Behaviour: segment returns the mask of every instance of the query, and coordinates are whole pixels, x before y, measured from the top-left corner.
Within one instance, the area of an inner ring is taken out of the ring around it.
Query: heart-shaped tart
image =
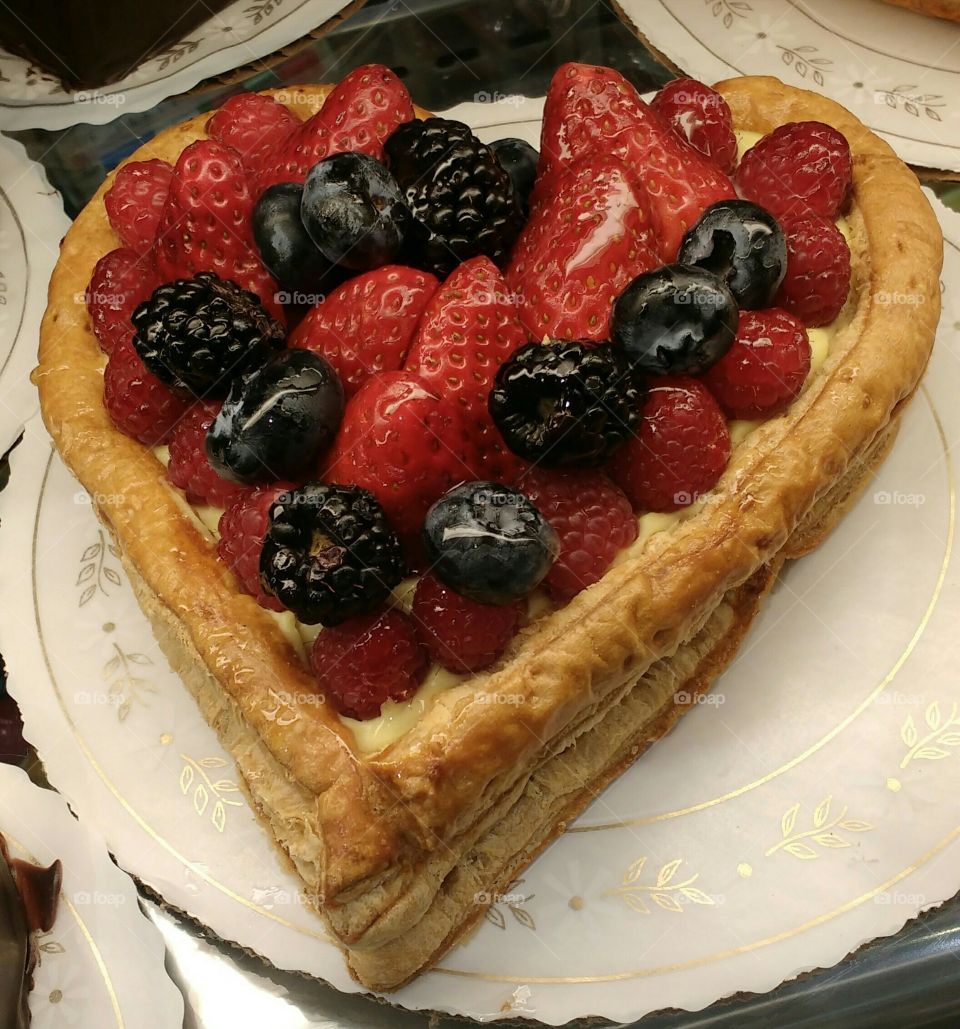
[[[731,660],[782,563],[816,547],[852,503],[888,450],[928,359],[940,310],[941,232],[915,177],[887,146],[838,104],[767,77],[668,84],[649,106],[610,69],[563,65],[546,100],[540,156],[516,139],[484,146],[466,126],[419,112],[389,70],[361,67],[337,87],[307,86],[233,98],[219,111],[165,130],[111,174],[68,232],[52,280],[35,376],[49,433],[118,544],[129,579],[163,649],[237,763],[253,806],[298,873],[361,983],[391,990],[426,968],[478,921],[487,906],[605,785],[675,723]]]

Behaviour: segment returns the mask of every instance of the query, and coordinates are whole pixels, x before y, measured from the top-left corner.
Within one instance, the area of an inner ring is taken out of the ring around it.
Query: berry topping
[[[232,148],[239,154],[244,167],[252,181],[273,158],[275,154],[301,125],[300,120],[274,98],[254,93],[241,93],[226,100],[207,122],[206,129],[208,136],[224,145]]]
[[[526,344],[499,368],[489,402],[490,413],[508,446],[520,456],[548,467],[567,466],[594,467],[604,463],[632,432],[638,420],[639,395],[625,357],[609,345],[578,342]]]
[[[701,153],[715,162],[720,169],[729,175],[734,171],[737,155],[737,145],[732,123],[732,114],[726,100],[717,91],[697,80],[690,78],[678,78],[664,85],[653,98],[651,106],[674,130],[679,136]]]
[[[426,552],[434,575],[453,590],[482,604],[504,605],[524,597],[537,587],[549,571],[559,551],[559,540],[549,523],[528,498],[516,490],[491,482],[466,482],[449,491],[432,506],[426,516],[423,533]]]
[[[273,356],[261,367],[242,379],[236,379],[206,438],[206,453],[213,467],[226,478],[249,484],[306,477],[324,449],[331,443],[340,423],[344,408],[343,388],[335,371],[324,358],[306,350],[285,350]]]
[[[271,187],[263,193],[254,208],[252,218],[253,234],[259,254],[265,266],[283,290],[289,293],[305,292],[320,293],[336,275],[329,260],[324,256],[308,234],[301,219],[302,184],[283,183]]]
[[[426,672],[428,661],[426,651],[418,640],[413,621],[399,610],[392,609],[358,617],[342,625],[326,629],[317,636],[312,649],[311,661],[318,683],[340,715],[360,720],[377,718],[385,701],[404,701],[414,693]]]
[[[419,635],[434,661],[453,672],[468,673],[479,671],[493,664],[506,648],[518,628],[525,606],[522,601],[496,606],[479,603],[454,591],[429,573],[420,578],[413,598],[412,615]]]
[[[839,315],[849,292],[851,269],[849,247],[841,232],[832,221],[815,214],[809,214],[788,220],[784,225],[787,253],[786,275],[776,296],[777,305],[796,315],[808,326],[822,326],[830,323]]]
[[[636,539],[638,528],[636,518],[628,498],[607,476],[597,471],[551,472],[533,468],[520,480],[519,486],[547,519],[559,538],[561,551],[544,582],[552,597],[562,603],[599,580],[617,555]]]
[[[104,372],[104,402],[114,424],[124,433],[151,447],[164,443],[188,408],[188,402],[175,394],[145,367],[130,339],[125,338],[117,341],[112,350]]]
[[[604,340],[608,336],[611,307],[616,296],[633,277],[660,264],[646,197],[631,185],[629,170],[617,159],[599,155],[580,162],[556,181],[556,189],[535,207],[514,248],[506,278],[519,300],[521,319],[533,338]]]
[[[174,169],[164,160],[152,159],[147,161],[127,163],[118,170],[111,186],[104,196],[103,202],[110,222],[123,244],[141,254],[147,254],[153,249]]]
[[[562,65],[553,76],[545,105],[541,141],[538,183],[534,195],[534,205],[554,188],[556,177],[586,154],[607,155],[621,160],[649,196],[652,223],[663,260],[674,260],[683,234],[712,202],[735,196],[732,184],[720,169],[676,134],[670,125],[642,100],[633,86],[618,72],[607,68],[570,63]]]
[[[131,318],[138,305],[148,298],[160,282],[151,258],[140,255],[130,248],[119,248],[104,255],[96,264],[85,297],[93,331],[102,349],[109,355],[119,342],[132,340],[134,330]]]
[[[270,161],[266,160],[258,181],[258,189],[262,190],[279,182],[303,182],[309,169],[319,161],[334,153],[351,151],[367,154],[382,161],[384,141],[396,127],[414,117],[413,105],[406,88],[391,70],[381,65],[364,65],[353,70],[329,94],[320,110],[296,129]]]
[[[303,223],[309,235],[325,257],[332,262],[356,271],[368,270],[396,260],[411,219],[397,183],[385,166],[363,153],[337,153],[319,162],[311,168],[304,184],[301,211]]]
[[[438,118],[406,122],[394,131],[385,144],[387,159],[414,217],[406,250],[412,262],[442,277],[459,263],[482,253],[502,266],[521,226],[521,214],[509,176],[488,146],[482,143],[464,123]]]
[[[840,213],[851,187],[852,167],[850,148],[846,139],[835,129],[821,122],[805,121],[784,124],[762,138],[744,154],[736,173],[736,182],[742,197],[762,205],[782,222],[790,216],[813,213],[832,219]]]
[[[183,279],[160,286],[133,314],[134,345],[147,367],[172,388],[182,393],[198,396],[225,396],[234,378],[247,369],[261,364],[271,351],[281,348],[283,341],[283,329],[265,310],[255,295],[211,273],[202,273],[191,279]]]
[[[269,520],[269,511],[274,503],[293,486],[285,483],[241,491],[228,501],[219,521],[218,555],[237,577],[244,592],[253,596],[261,606],[277,611],[283,611],[282,603],[264,591],[260,579],[260,557]]]
[[[437,394],[455,402],[460,409],[473,445],[471,449],[471,477],[508,481],[519,471],[519,462],[507,448],[489,413],[488,400],[496,371],[526,340],[526,334],[518,318],[516,305],[498,269],[488,258],[480,256],[466,261],[455,269],[434,295],[422,317],[405,363],[406,369],[419,375]]]
[[[312,308],[289,336],[288,346],[311,350],[327,359],[340,376],[346,396],[351,398],[369,377],[384,371],[395,371],[402,367],[422,313],[439,285],[435,277],[428,273],[398,265],[388,265],[356,276],[338,287]]]
[[[457,406],[430,388],[420,377],[406,372],[385,372],[370,379],[348,404],[323,477],[330,481],[354,483],[375,494],[405,545],[412,562],[418,560],[421,529],[428,507],[452,486],[470,476],[466,447],[471,446]]]
[[[749,419],[768,417],[785,409],[799,394],[810,370],[811,348],[803,323],[795,316],[779,308],[771,308],[760,312],[746,312],[742,315],[735,342],[725,356],[706,373],[704,381],[730,417]]]
[[[305,624],[337,625],[357,615],[370,612],[382,604],[403,577],[405,569],[398,540],[375,496],[357,486],[309,483],[280,497],[271,508],[260,561],[261,583]]]
[[[282,308],[276,297],[277,287],[257,256],[252,231],[253,197],[237,152],[213,140],[199,140],[186,147],[177,161],[162,214],[157,247],[157,267],[164,281],[192,277],[201,272],[212,272],[256,293],[268,309],[282,317]]]
[[[491,142],[489,146],[508,175],[514,190],[514,195],[520,207],[523,217],[526,218],[529,208],[529,201],[536,175],[539,153],[534,147],[522,139],[510,137]]]
[[[174,429],[169,440],[169,463],[167,467],[167,477],[172,484],[184,490],[189,503],[224,507],[229,500],[246,491],[236,482],[225,480],[209,462],[205,447],[206,436],[220,409],[220,402],[213,401],[193,404]]]
[[[708,389],[700,382],[692,378],[679,377],[659,379],[653,383],[642,409],[642,419],[638,431],[616,455],[607,471],[639,511],[669,512],[685,507],[713,488],[725,469],[731,450],[729,433],[722,411]]]
[[[729,288],[723,280],[709,271],[677,264],[665,266],[637,277],[617,299],[612,317],[611,334],[614,343],[621,348],[637,372],[650,375],[699,374],[720,358],[731,347],[738,321],[738,308]]]
[[[678,263],[710,271],[724,279],[741,309],[755,309],[770,306],[786,271],[787,254],[784,234],[778,222],[765,209],[745,200],[726,200],[710,206],[684,237],[678,256]]]

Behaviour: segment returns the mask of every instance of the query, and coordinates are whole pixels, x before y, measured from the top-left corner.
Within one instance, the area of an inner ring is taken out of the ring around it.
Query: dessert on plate
[[[955,21],[960,21],[960,0],[883,0],[885,2],[909,9],[919,13]]]
[[[431,964],[476,924],[486,905],[614,778],[675,723],[731,660],[783,562],[815,548],[850,506],[890,447],[928,359],[939,314],[940,229],[914,176],[885,144],[838,104],[767,77],[667,84],[648,106],[615,70],[570,63],[557,70],[546,101],[539,153],[518,139],[484,144],[463,124],[420,111],[388,68],[363,66],[338,84],[232,97],[220,110],[165,130],[111,175],[68,232],[51,284],[35,379],[52,439],[118,543],[131,583],[163,649],[236,761],[254,809],[297,872],[360,983],[392,990]]]

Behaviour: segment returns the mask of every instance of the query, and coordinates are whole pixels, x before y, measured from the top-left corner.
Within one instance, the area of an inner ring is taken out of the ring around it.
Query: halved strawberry
[[[119,169],[111,186],[104,196],[104,205],[110,222],[123,244],[141,254],[148,254],[155,245],[158,228],[174,169],[164,160],[152,159],[147,161],[130,162]]]
[[[270,312],[283,322],[283,309],[277,298],[278,287],[257,256],[251,228],[253,196],[239,156],[235,151],[214,140],[199,140],[186,147],[178,159],[161,219],[157,247],[157,267],[164,281],[193,276],[203,271],[211,271],[257,294]]]
[[[354,395],[372,374],[401,369],[423,311],[440,283],[429,273],[397,265],[386,265],[372,271],[355,276],[331,292],[323,301],[312,308],[289,336],[288,346],[311,350],[325,357],[338,372],[348,398]]]
[[[634,87],[618,72],[611,69],[573,63],[561,65],[553,77],[545,105],[541,139],[541,154],[534,203],[552,192],[561,173],[585,154],[602,154],[620,158],[629,169],[636,183],[648,192],[653,223],[662,259],[667,262],[674,260],[683,235],[709,204],[737,195],[727,175],[675,133],[669,124],[642,100]]]
[[[520,318],[533,339],[606,339],[613,302],[634,277],[662,263],[655,244],[646,197],[634,188],[629,170],[616,158],[590,155],[559,177],[555,193],[543,197],[532,213],[515,246],[505,279],[518,299]]]
[[[320,111],[301,124],[282,147],[273,162],[266,162],[257,182],[258,193],[279,182],[303,182],[309,169],[316,163],[331,154],[349,151],[366,153],[378,160],[383,160],[383,143],[396,127],[414,117],[412,101],[404,85],[390,69],[382,65],[364,65],[351,71],[329,95]]]
[[[301,124],[300,120],[283,105],[273,98],[255,93],[242,93],[229,98],[206,123],[206,132],[210,137],[237,151],[252,182],[267,163],[273,160],[278,148],[284,145]]]

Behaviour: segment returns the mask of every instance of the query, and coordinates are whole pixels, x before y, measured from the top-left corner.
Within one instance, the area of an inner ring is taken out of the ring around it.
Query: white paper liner
[[[204,80],[228,72],[262,58],[291,43],[327,22],[353,0],[236,0],[230,6],[212,16],[190,33],[189,37],[148,58],[124,79],[96,90],[65,91],[57,79],[41,72],[24,59],[0,51],[0,128],[9,130],[34,128],[59,129],[81,123],[102,125],[122,115],[146,111],[169,97],[185,92]]]
[[[960,435],[958,344],[960,325],[960,218],[934,201],[947,235],[945,310],[927,385],[908,412],[896,447],[864,497],[820,550],[787,569],[731,670],[707,700],[617,782],[498,901],[480,931],[432,971],[387,999],[396,1004],[489,1020],[523,1015],[556,1025],[586,1015],[628,1021],[665,1006],[696,1010],[737,991],[766,991],[805,970],[830,966],[868,940],[896,932],[908,919],[960,890],[960,828],[953,797],[960,786],[959,571],[953,555],[955,498],[951,445]],[[84,495],[57,458],[38,419],[14,455],[11,485],[0,497],[2,559],[0,645],[26,726],[52,781],[105,837],[120,862],[176,907],[279,967],[308,973],[351,993],[360,990],[236,788],[237,771],[159,651]],[[498,98],[448,112],[472,120],[485,140],[515,134],[535,143],[542,102]]]
[[[792,85],[814,89],[840,102],[891,144],[906,162],[936,169],[960,171],[960,94],[957,90],[960,61],[960,25],[871,0],[804,0],[711,0],[619,0],[617,5],[630,22],[656,49],[690,75],[708,82],[738,75],[775,75]]]
[[[63,870],[63,883],[56,920],[51,930],[38,936],[39,962],[29,999],[33,1029],[58,1029],[70,1025],[108,1029],[180,1029],[184,1020],[183,998],[165,972],[163,937],[140,909],[136,889],[129,876],[112,862],[101,839],[74,818],[60,795],[34,785],[23,770],[0,763],[0,831],[6,837],[13,857],[23,858],[45,866],[60,858]]]

